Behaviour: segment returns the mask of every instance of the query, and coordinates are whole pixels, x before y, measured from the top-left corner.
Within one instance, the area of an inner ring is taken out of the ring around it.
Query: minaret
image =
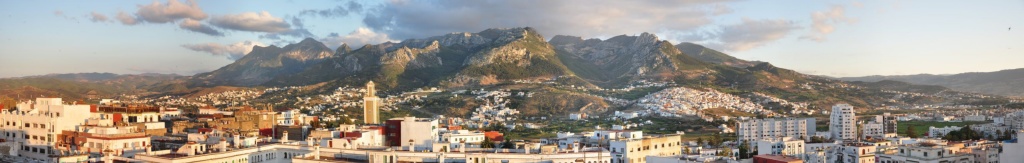
[[[380,98],[375,95],[375,84],[371,81],[366,84],[366,93],[364,96],[364,124],[379,124],[379,108]]]

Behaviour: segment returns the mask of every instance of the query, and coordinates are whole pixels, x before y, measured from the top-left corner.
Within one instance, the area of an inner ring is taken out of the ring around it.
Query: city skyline
[[[672,43],[695,42],[727,53],[741,59],[765,61],[804,73],[840,77],[873,75],[938,74],[997,71],[1024,67],[1015,61],[1024,59],[1022,55],[1014,55],[1014,46],[1024,45],[1024,33],[1011,28],[1024,25],[1024,2],[1012,1],[977,3],[960,3],[953,1],[820,1],[792,3],[749,1],[651,2],[620,2],[582,3],[575,1],[495,1],[489,2],[467,1],[302,1],[247,2],[231,1],[182,1],[173,0],[128,3],[118,2],[6,2],[0,15],[8,18],[0,30],[0,59],[16,62],[0,65],[0,77],[15,77],[56,73],[109,72],[123,74],[154,73],[173,73],[183,75],[212,71],[241,57],[254,45],[286,45],[308,37],[323,42],[333,49],[344,42],[356,48],[361,45],[432,36],[455,32],[476,32],[488,28],[529,26],[537,28],[547,39],[559,34],[604,39],[618,35],[636,35],[649,31]]]

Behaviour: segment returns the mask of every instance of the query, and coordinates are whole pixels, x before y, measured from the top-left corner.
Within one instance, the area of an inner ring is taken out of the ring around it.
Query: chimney
[[[413,140],[411,138],[409,141],[409,150],[410,152],[414,152],[415,150],[415,145]]]
[[[443,153],[438,153],[437,158],[438,162],[440,163],[444,163],[445,161],[445,153],[441,152]]]
[[[222,137],[221,138],[218,144],[218,147],[221,152],[223,152],[227,151],[227,146],[228,146],[226,142],[226,138]]]
[[[233,137],[233,144],[235,148],[240,148],[241,141],[239,136],[238,134],[234,134]]]
[[[571,145],[573,146],[571,147],[573,151],[573,153],[578,153],[579,151],[579,142],[575,142]]]
[[[103,157],[104,163],[113,163],[113,157],[111,153],[104,153],[105,156]]]
[[[465,141],[460,141],[459,148],[459,152],[464,153],[466,153],[465,148],[466,144]]]
[[[530,148],[531,144],[531,143],[526,142],[528,143],[524,144],[524,153],[526,154],[530,154],[531,146]]]
[[[320,147],[319,143],[318,143],[314,145],[314,160],[320,160]]]
[[[283,131],[282,138],[281,136],[280,140],[282,143],[283,144],[287,143],[288,139],[288,131]]]

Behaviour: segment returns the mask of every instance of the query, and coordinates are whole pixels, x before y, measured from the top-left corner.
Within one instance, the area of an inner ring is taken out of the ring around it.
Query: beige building
[[[959,149],[955,147],[950,147],[945,145],[941,145],[929,143],[919,143],[921,144],[907,145],[898,147],[897,149],[884,151],[878,155],[878,161],[881,163],[913,162],[920,163],[974,163],[974,156],[966,153],[958,153]]]
[[[611,140],[608,145],[612,155],[612,163],[647,163],[646,156],[667,156],[678,155],[682,153],[681,135],[673,134],[664,135],[630,139],[625,139]]]
[[[375,84],[371,81],[366,84],[366,92],[364,96],[364,106],[363,104],[364,112],[364,124],[380,124],[379,119],[379,111],[380,99],[375,93]]]

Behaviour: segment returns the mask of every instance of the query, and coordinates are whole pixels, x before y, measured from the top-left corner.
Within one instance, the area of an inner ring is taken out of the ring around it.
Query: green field
[[[939,128],[949,126],[957,126],[961,127],[974,124],[978,124],[991,123],[990,121],[982,122],[947,122],[925,121],[901,121],[897,123],[897,130],[898,135],[903,136],[907,136],[907,126],[913,125],[913,128],[918,135],[923,137],[928,131],[928,127],[933,126]]]

